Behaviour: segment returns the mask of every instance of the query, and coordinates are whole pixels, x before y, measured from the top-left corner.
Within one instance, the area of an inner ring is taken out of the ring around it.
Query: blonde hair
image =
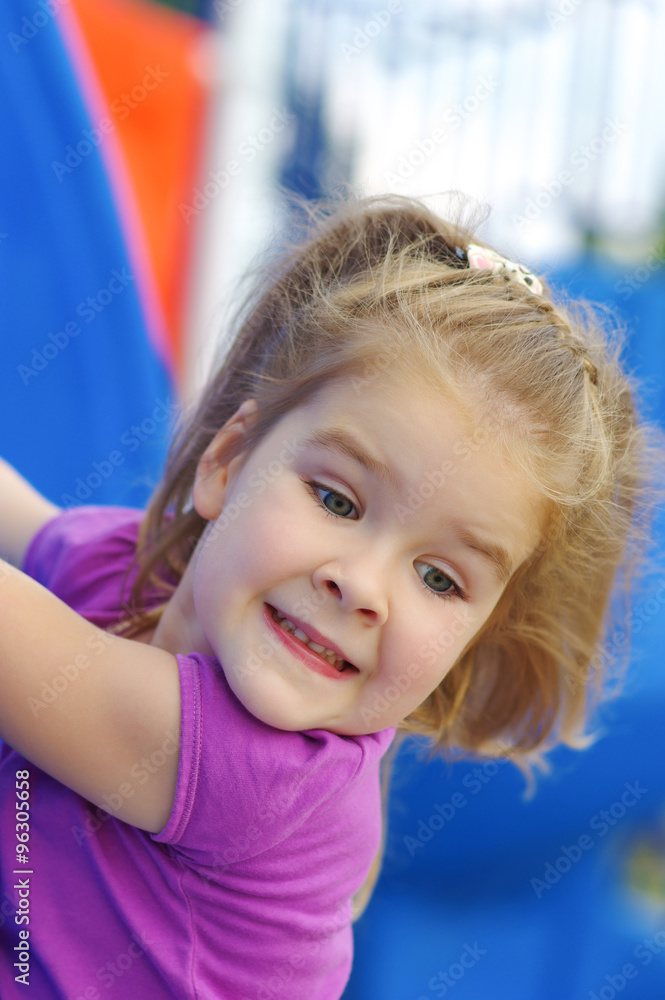
[[[487,425],[500,441],[518,443],[526,470],[546,502],[547,521],[539,547],[514,574],[491,617],[433,693],[400,727],[426,736],[436,748],[455,748],[492,756],[510,755],[518,764],[559,741],[581,746],[589,692],[602,677],[597,654],[619,566],[624,565],[624,597],[644,539],[654,452],[646,429],[637,420],[631,387],[619,364],[619,343],[602,332],[589,309],[566,310],[513,279],[469,267],[463,250],[478,239],[458,224],[444,222],[419,202],[394,195],[348,202],[337,210],[316,212],[313,236],[273,265],[240,312],[226,357],[175,437],[162,482],[153,495],[141,527],[137,556],[139,568],[131,596],[132,614],[118,629],[129,635],[156,623],[165,604],[144,612],[145,588],[156,587],[167,600],[206,524],[190,504],[197,463],[216,433],[246,399],[256,399],[257,413],[244,438],[232,441],[223,458],[251,450],[279,420],[334,380],[378,378],[388,371],[482,401],[478,426]]]

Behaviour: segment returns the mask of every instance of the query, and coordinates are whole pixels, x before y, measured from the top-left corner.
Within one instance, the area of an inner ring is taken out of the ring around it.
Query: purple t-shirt
[[[0,754],[0,996],[5,1000],[28,996],[46,1000],[338,1000],[348,978],[352,956],[351,897],[364,880],[380,841],[379,761],[394,736],[393,728],[369,736],[343,737],[321,730],[292,733],[269,727],[249,714],[231,691],[217,659],[195,652],[178,656],[182,704],[179,767],[174,807],[164,830],[153,835],[116,819],[58,782],[5,745]],[[42,528],[31,543],[22,568],[94,624],[104,628],[120,618],[133,576],[127,578],[142,512],[123,508],[82,507],[65,511]],[[137,789],[177,746],[167,738],[162,749],[132,767],[125,784]],[[17,808],[29,815],[29,865],[17,860]],[[16,790],[18,771],[29,773],[28,810]],[[76,681],[65,672],[49,680],[54,691]],[[47,689],[33,711],[49,711]]]

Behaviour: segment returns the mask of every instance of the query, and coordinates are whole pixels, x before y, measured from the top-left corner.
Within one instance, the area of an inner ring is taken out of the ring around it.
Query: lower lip
[[[308,668],[327,677],[337,680],[345,680],[350,678],[355,674],[355,670],[347,669],[341,672],[337,670],[322,657],[317,654],[293,635],[280,626],[272,617],[272,611],[269,605],[264,604],[263,611],[265,621],[271,630],[280,640],[287,649]]]

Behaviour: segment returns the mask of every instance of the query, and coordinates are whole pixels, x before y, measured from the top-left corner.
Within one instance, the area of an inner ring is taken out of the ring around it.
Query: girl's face
[[[328,386],[302,408],[289,412],[249,454],[225,466],[200,463],[194,493],[195,507],[211,523],[175,596],[195,619],[187,634],[191,650],[215,653],[235,694],[250,712],[268,724],[286,730],[323,729],[350,736],[370,733],[400,723],[435,689],[491,615],[510,575],[535,547],[539,536],[539,504],[520,467],[497,448],[489,448],[493,428],[476,424],[450,400],[427,389],[376,378],[359,388],[357,379]],[[248,418],[252,405],[245,404],[236,422],[230,422],[212,444],[220,444]]]

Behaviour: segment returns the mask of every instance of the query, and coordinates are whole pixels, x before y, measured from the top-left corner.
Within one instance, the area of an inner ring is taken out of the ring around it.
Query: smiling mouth
[[[305,633],[285,616],[281,615],[272,605],[266,605],[274,622],[283,630],[309,649],[339,673],[359,671],[354,665],[340,657],[333,651],[311,640]]]

